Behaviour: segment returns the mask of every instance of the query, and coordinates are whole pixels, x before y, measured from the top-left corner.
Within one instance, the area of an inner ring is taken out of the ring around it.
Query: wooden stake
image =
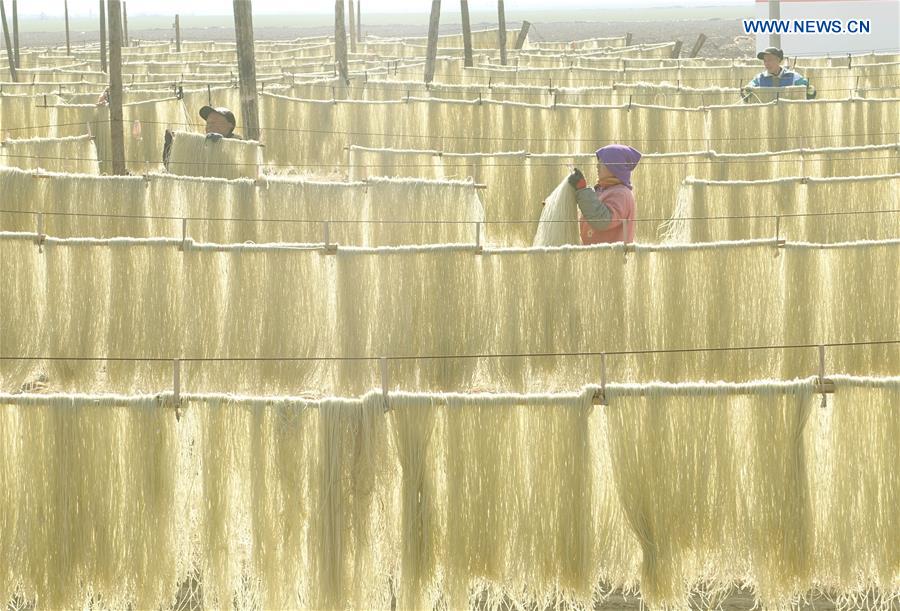
[[[344,14],[344,0],[335,0],[335,63],[341,79],[344,83],[348,83],[347,42]]]
[[[430,17],[425,67],[424,82],[429,83],[433,81],[437,51],[439,22],[441,2],[440,0],[433,0]]]
[[[350,53],[357,53],[356,21],[356,13],[354,7],[354,0],[348,0],[349,4],[349,31]]]
[[[105,73],[108,72],[107,55],[107,32],[106,5],[105,0],[100,0],[100,57],[101,71]]]
[[[679,40],[675,40],[675,45],[673,49],[670,57],[676,59],[680,57],[681,51],[683,45],[683,41]]]
[[[244,134],[248,140],[259,140],[260,136],[259,109],[258,102],[253,28],[252,15],[252,0],[233,0],[239,72],[239,83]]]
[[[108,99],[111,129],[112,174],[117,175],[126,175],[124,136],[124,126],[122,102],[123,98],[122,89],[122,40],[121,7],[120,0],[108,0],[108,9],[110,40],[109,53],[110,57],[109,74],[109,80],[110,86]]]
[[[507,38],[505,12],[504,0],[498,0],[498,19],[499,23],[498,38],[498,43],[500,51],[500,62],[503,66],[507,65],[507,53],[506,42]]]
[[[707,39],[706,34],[700,33],[697,40],[691,50],[689,57],[693,58],[697,57],[698,54],[701,48]]]
[[[16,66],[16,70],[21,69],[20,47],[19,36],[18,11],[17,6],[17,0],[12,0],[12,26],[13,36],[14,54]]]
[[[473,67],[473,56],[470,19],[469,9],[467,0],[461,0],[461,7],[462,29],[464,49],[464,67]]]
[[[522,49],[527,38],[527,36],[531,26],[530,22],[524,19],[515,44],[515,49],[520,50]]]
[[[175,15],[175,33],[176,47],[176,51],[180,53],[182,49],[182,41],[180,25],[180,15]]]
[[[15,64],[14,52],[11,43],[9,30],[7,22],[5,7],[5,0],[0,0],[0,21],[2,21],[2,28],[4,37],[5,45],[7,51],[8,63],[12,82],[17,82],[17,72]]]
[[[68,7],[68,0],[64,0],[65,25],[66,37],[66,43],[67,55],[71,55],[70,32],[69,18]]]

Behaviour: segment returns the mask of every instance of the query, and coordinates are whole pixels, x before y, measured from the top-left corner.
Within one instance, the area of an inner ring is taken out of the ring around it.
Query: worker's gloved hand
[[[572,172],[568,178],[568,182],[571,186],[577,190],[583,189],[587,186],[585,177],[581,171],[577,167]]]
[[[223,139],[223,135],[222,134],[211,132],[213,133],[210,133],[206,134],[206,139],[207,141],[218,142],[222,140]]]

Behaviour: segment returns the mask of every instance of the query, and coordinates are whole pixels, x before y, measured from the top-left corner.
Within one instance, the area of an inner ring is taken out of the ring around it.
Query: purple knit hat
[[[613,144],[602,147],[596,151],[596,156],[616,177],[626,188],[633,189],[630,181],[631,173],[635,168],[642,156],[640,152],[629,146],[617,144]]]

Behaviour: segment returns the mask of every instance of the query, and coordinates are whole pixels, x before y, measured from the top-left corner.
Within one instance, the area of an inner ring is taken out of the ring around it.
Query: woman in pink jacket
[[[641,153],[629,146],[617,144],[611,144],[596,150],[598,179],[594,188],[588,188],[583,174],[577,167],[568,178],[569,183],[576,191],[576,201],[581,212],[580,223],[581,240],[583,244],[611,243],[623,241],[627,243],[633,242],[635,233],[636,203],[631,182],[631,174],[641,158]]]

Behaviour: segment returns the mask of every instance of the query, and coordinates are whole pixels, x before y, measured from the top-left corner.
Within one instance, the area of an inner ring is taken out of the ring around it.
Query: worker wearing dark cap
[[[230,109],[223,107],[212,107],[207,105],[202,107],[199,112],[200,117],[206,121],[206,132],[208,136],[213,135],[217,135],[223,138],[228,138],[241,139],[238,135],[234,134],[234,130],[236,126],[236,120],[234,115]],[[214,137],[210,139],[219,139]]]
[[[748,83],[747,88],[764,87],[807,86],[807,99],[813,99],[816,95],[815,88],[810,85],[807,79],[797,72],[781,65],[784,55],[781,49],[774,47],[769,47],[757,54],[758,59],[763,61],[765,69]]]
[[[200,117],[206,122],[205,128],[207,140],[216,142],[224,138],[229,139],[240,139],[239,135],[235,134],[236,120],[232,111],[225,107],[214,107],[206,105],[202,107],[199,112]],[[165,133],[163,153],[163,163],[167,171],[174,135],[168,128]]]

